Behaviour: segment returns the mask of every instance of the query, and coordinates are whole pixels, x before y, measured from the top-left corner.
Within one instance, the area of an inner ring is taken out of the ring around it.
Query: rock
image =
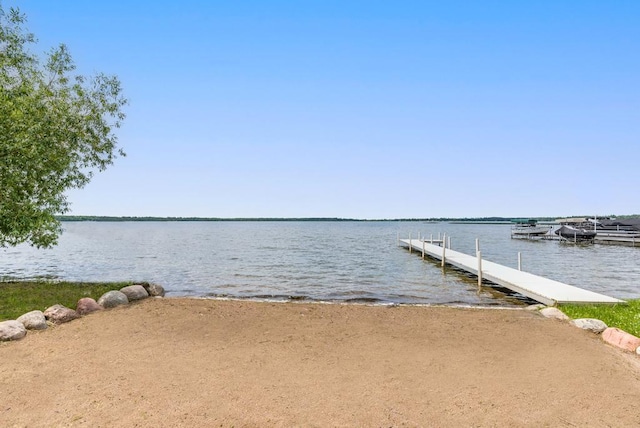
[[[149,295],[149,296],[158,297],[164,297],[165,295],[165,291],[164,289],[161,285],[157,284],[143,283],[139,285],[141,285],[145,288]]]
[[[640,344],[640,338],[637,337],[617,328],[610,327],[603,331],[602,335],[602,339],[607,343],[625,350],[632,352],[636,352]]]
[[[97,303],[105,308],[112,308],[121,305],[128,304],[129,301],[126,295],[120,291],[113,290],[108,292],[107,292],[100,297]]]
[[[25,326],[20,322],[16,320],[11,320],[7,321],[0,322],[0,341],[5,341],[18,340],[23,338],[27,333]]]
[[[575,319],[570,322],[577,327],[587,330],[591,331],[597,334],[601,333],[608,327],[603,321],[596,319],[586,318],[588,319]]]
[[[85,297],[80,299],[77,304],[76,310],[80,315],[84,315],[100,310],[105,309],[100,305],[92,298]]]
[[[526,307],[525,310],[532,311],[538,311],[546,307],[544,304],[540,304],[540,303],[538,304],[533,304]]]
[[[45,315],[41,310],[35,310],[22,315],[16,320],[21,322],[27,330],[43,330],[48,328]]]
[[[59,304],[47,308],[44,312],[45,317],[50,321],[57,324],[68,322],[75,319],[79,318],[80,316],[75,310],[71,309]]]
[[[149,295],[145,288],[141,285],[130,285],[119,290],[126,295],[129,301],[129,302],[142,299],[149,297]]]
[[[568,320],[569,318],[568,316],[558,309],[554,307],[547,307],[545,308],[540,310],[540,313],[547,318],[551,318],[561,320]]]

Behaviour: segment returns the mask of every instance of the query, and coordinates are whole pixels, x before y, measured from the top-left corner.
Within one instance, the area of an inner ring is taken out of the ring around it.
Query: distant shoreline
[[[444,222],[448,222],[476,224],[509,224],[515,219],[520,217],[455,218],[407,218],[385,219],[368,219],[311,217],[289,218],[267,218],[263,217],[249,218],[229,218],[207,217],[179,217],[131,216],[57,216],[57,220],[65,222],[92,221],[97,222],[209,222],[227,222],[231,221],[238,222],[242,221],[251,222],[299,222],[303,221],[314,222],[398,222],[402,221],[411,222],[427,222],[431,223]],[[554,221],[557,217],[539,217],[535,220],[542,221]]]

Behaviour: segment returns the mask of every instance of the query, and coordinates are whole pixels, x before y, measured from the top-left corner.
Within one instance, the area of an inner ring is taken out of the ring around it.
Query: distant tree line
[[[206,217],[166,217],[144,216],[77,216],[68,215],[56,217],[60,221],[84,221],[107,222],[129,222],[134,221],[145,222],[190,222],[237,221],[359,221],[354,219],[332,218],[246,218],[228,218]]]
[[[208,217],[168,217],[146,216],[84,216],[66,215],[56,217],[60,221],[83,221],[106,222],[130,222],[134,221],[141,222],[203,222],[226,221],[271,221],[269,222],[278,221],[284,222],[289,221],[319,221],[330,222],[359,221],[363,222],[370,221],[412,221],[435,222],[462,222],[485,223],[508,223],[522,217],[463,217],[459,218],[451,217],[423,218],[405,218],[383,219],[358,219],[331,217],[277,218],[260,217],[252,218],[230,218]],[[554,221],[559,217],[535,217],[534,219],[538,221]],[[618,218],[629,218],[635,216],[618,216]]]

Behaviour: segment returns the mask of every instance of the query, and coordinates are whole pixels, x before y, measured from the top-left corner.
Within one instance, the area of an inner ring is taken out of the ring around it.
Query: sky
[[[368,219],[458,217],[515,217],[640,214],[640,2],[633,0],[442,1],[310,0],[274,1],[141,1],[1,0],[5,9],[16,5],[28,17],[28,28],[40,39],[35,52],[45,52],[62,42],[68,46],[81,74],[117,74],[129,101],[125,123],[115,132],[126,154],[84,188],[68,192],[74,215],[210,217],[331,217]]]

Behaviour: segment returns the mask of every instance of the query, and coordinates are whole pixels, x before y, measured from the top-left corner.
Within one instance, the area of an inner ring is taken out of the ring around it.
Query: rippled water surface
[[[476,291],[476,280],[454,269],[441,269],[437,262],[421,258],[397,246],[397,237],[438,236],[439,232],[451,236],[453,249],[471,254],[475,252],[475,239],[479,238],[483,258],[517,268],[517,253],[521,251],[523,270],[622,299],[640,297],[640,247],[601,245],[571,245],[549,241],[536,242],[510,239],[509,225],[488,225],[410,222],[306,222],[66,222],[59,244],[55,249],[39,250],[26,246],[0,249],[0,278],[5,280],[41,277],[78,281],[140,280],[161,283],[172,296],[220,296],[262,298],[306,298],[315,300],[488,305],[523,304],[519,297],[488,288],[478,295]]]

